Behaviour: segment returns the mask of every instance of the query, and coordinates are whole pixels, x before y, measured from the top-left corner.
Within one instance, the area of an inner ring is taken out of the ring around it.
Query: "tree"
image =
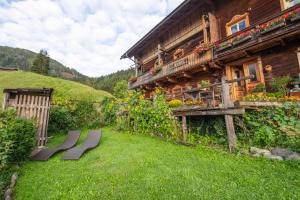
[[[42,49],[36,57],[31,68],[31,71],[37,73],[45,75],[47,75],[49,71],[50,67],[50,59],[49,55],[47,51]]]
[[[113,89],[113,95],[118,98],[124,98],[126,96],[128,88],[128,84],[127,81],[123,80],[118,82],[117,82]]]

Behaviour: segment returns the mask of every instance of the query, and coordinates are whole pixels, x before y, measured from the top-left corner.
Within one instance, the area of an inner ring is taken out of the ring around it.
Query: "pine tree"
[[[39,53],[35,59],[31,68],[31,71],[37,73],[45,75],[47,75],[49,71],[50,65],[50,59],[49,55],[47,51],[42,49]]]

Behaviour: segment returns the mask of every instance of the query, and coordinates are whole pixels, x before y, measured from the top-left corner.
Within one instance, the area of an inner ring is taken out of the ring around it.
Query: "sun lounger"
[[[72,148],[77,142],[80,136],[80,132],[78,131],[70,131],[64,142],[60,146],[53,148],[47,148],[40,151],[31,157],[32,160],[40,161],[44,161],[48,160],[51,156],[61,151],[63,151]]]
[[[87,151],[91,149],[96,147],[99,143],[101,138],[101,132],[97,131],[91,131],[88,136],[84,143],[81,147],[75,147],[71,149],[68,150],[63,157],[62,160],[78,160],[82,155],[83,154]]]

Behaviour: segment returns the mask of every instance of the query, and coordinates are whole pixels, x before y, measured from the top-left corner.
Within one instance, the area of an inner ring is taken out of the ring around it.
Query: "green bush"
[[[104,125],[112,125],[116,124],[117,120],[117,112],[118,112],[120,108],[119,103],[116,99],[110,98],[105,98],[102,103],[101,107],[101,111],[104,123],[106,124]]]
[[[294,103],[290,102],[283,105],[284,106],[264,108],[257,111],[247,113],[241,118],[237,117],[235,121],[238,128],[238,136],[240,140],[244,143],[251,145],[256,145],[262,147],[271,147],[278,146],[290,148],[296,151],[300,151],[300,107],[299,103]]]
[[[68,104],[56,106],[52,107],[50,111],[48,132],[51,134],[60,133],[66,133],[71,130],[76,129],[86,128],[90,128],[90,129],[99,127],[101,124],[101,116],[93,102],[87,100],[83,100],[69,103]]]
[[[50,109],[49,120],[48,132],[51,134],[56,133],[62,132],[64,133],[69,131],[67,130],[71,130],[75,128],[76,126],[75,120],[71,112],[68,108],[64,107],[55,106]]]
[[[31,121],[30,121],[16,117],[16,113],[14,110],[4,111],[0,110],[0,196],[3,197],[4,190],[9,182],[12,171],[12,167],[13,163],[17,163],[26,160],[31,152],[35,144],[35,137],[36,131],[35,124]]]

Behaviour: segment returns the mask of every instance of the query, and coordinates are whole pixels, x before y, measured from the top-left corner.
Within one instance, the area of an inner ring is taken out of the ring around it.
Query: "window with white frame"
[[[292,7],[300,3],[300,0],[281,0],[282,5],[283,9],[287,9]]]
[[[245,29],[250,26],[249,18],[249,14],[247,13],[246,13],[242,15],[237,15],[232,18],[231,21],[226,24],[226,31],[228,36],[241,31]]]

